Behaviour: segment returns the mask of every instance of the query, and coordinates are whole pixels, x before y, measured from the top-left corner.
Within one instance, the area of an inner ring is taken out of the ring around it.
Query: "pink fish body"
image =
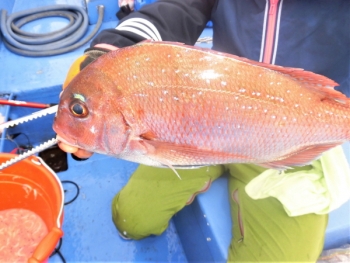
[[[110,52],[96,60],[75,77],[62,94],[54,127],[59,136],[67,142],[85,149],[152,166],[192,166],[231,163],[252,163],[278,168],[307,164],[323,152],[350,139],[350,100],[332,88],[337,84],[326,77],[298,69],[264,64],[227,54],[169,42],[148,42]]]

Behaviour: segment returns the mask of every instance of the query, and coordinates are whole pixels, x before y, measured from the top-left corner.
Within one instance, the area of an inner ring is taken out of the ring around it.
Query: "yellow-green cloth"
[[[256,165],[238,164],[232,164],[227,166],[231,176],[229,176],[229,187],[231,210],[231,215],[233,223],[232,232],[232,238],[228,253],[228,262],[240,263],[257,262],[275,263],[279,262],[290,263],[297,263],[316,262],[323,249],[325,233],[328,220],[328,215],[309,214],[292,217],[288,216],[282,205],[277,199],[272,197],[256,200],[249,197],[245,190],[247,184],[266,169]]]
[[[169,221],[173,215],[189,203],[196,194],[206,190],[214,180],[224,173],[224,167],[219,165],[217,166],[205,167],[197,169],[181,170],[176,170],[182,179],[180,180],[172,169],[160,168],[140,165],[129,180],[127,184],[114,198],[112,204],[112,215],[113,221],[122,236],[126,238],[141,239],[150,235],[160,235],[168,226]]]
[[[223,174],[225,170],[229,170],[228,189],[231,209],[232,225],[226,226],[228,232],[232,231],[233,236],[228,251],[227,262],[315,262],[323,249],[325,230],[327,225],[328,215],[309,214],[296,217],[289,217],[280,202],[276,199],[271,197],[260,200],[254,200],[246,194],[244,186],[266,169],[255,165],[232,164],[224,166],[216,166],[190,170],[177,170],[182,179],[181,181],[171,169],[157,168],[140,165],[124,188],[114,198],[112,204],[112,219],[123,238],[140,239],[152,235],[159,235],[166,229],[172,216],[189,203],[193,196],[206,190],[211,182]],[[235,191],[239,200],[233,200]]]
[[[297,216],[311,213],[322,214],[326,214],[344,204],[350,197],[350,171],[348,162],[340,145],[326,152],[317,160],[313,161],[311,165],[301,168],[289,169],[285,171],[280,171],[273,169],[266,170],[249,182],[245,189],[248,195],[255,200],[270,197],[275,197],[283,204],[284,208],[289,216]]]

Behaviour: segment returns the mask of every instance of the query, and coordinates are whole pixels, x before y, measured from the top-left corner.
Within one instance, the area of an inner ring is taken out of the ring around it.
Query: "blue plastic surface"
[[[15,3],[15,0],[1,0],[0,3],[0,9],[4,9],[9,11],[10,10],[11,12]]]
[[[103,262],[225,262],[227,251],[231,238],[231,220],[230,216],[227,186],[227,180],[225,176],[215,181],[207,193],[199,195],[191,205],[186,207],[174,217],[165,233],[157,237],[150,237],[140,241],[126,241],[120,238],[111,220],[110,205],[112,198],[125,184],[137,165],[132,163],[101,155],[97,155],[85,162],[78,162],[69,157],[68,162],[69,170],[58,174],[62,180],[72,180],[79,184],[81,193],[75,202],[65,207],[65,212],[63,229],[65,233],[61,250],[64,256],[68,262]],[[38,58],[20,57],[8,51],[0,41],[0,93],[14,93],[17,99],[47,103],[57,103],[59,94],[68,69],[73,61],[83,53],[88,44],[70,53],[51,57]],[[350,241],[350,202],[331,213],[326,235],[325,248],[330,248],[338,246]],[[51,127],[53,115],[22,125],[8,131],[12,133],[24,133],[28,135],[31,143],[36,145],[53,137],[54,133]],[[50,5],[56,3],[86,5],[84,0],[55,0],[33,1],[21,0],[5,1],[1,0],[0,8],[5,7],[10,13],[39,6]],[[60,18],[48,20],[43,24],[38,21],[26,25],[26,29],[35,32],[50,31],[61,27],[67,22]],[[12,107],[8,117],[15,119],[37,110],[26,108]],[[115,28],[116,20],[103,23],[102,28]],[[15,140],[21,144],[26,144],[29,140],[24,136],[20,136]],[[211,29],[205,29],[201,37],[211,36]],[[61,262],[58,256],[54,256],[49,262]],[[350,151],[348,143],[345,149],[350,160]],[[147,2],[147,1],[137,0],[138,7]],[[201,47],[211,47],[212,43],[203,43]],[[88,1],[92,5],[96,5],[100,1]],[[73,190],[68,187],[67,198]],[[13,146],[6,144],[9,151]],[[89,11],[95,8],[89,7]]]
[[[135,0],[135,10],[138,10],[143,6],[147,4],[150,4],[156,1],[157,0]]]

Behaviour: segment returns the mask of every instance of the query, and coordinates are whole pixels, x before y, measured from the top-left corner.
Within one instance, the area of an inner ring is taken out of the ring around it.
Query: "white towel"
[[[273,169],[268,169],[248,183],[245,189],[248,195],[254,199],[262,199],[270,196],[278,199],[281,203],[289,216],[297,216],[310,213],[325,214],[336,209],[350,199],[350,168],[341,146],[338,146],[322,154],[319,159],[312,162],[310,166],[306,166],[305,170],[301,170],[294,171],[291,169],[285,171],[281,171]]]

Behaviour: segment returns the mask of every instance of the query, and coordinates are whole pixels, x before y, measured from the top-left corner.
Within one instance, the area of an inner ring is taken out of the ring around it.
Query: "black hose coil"
[[[54,5],[50,6],[42,7],[27,10],[15,13],[8,16],[6,10],[1,10],[0,17],[0,27],[5,46],[13,52],[25,56],[50,56],[65,53],[73,50],[87,43],[97,33],[101,26],[103,20],[104,10],[104,6],[100,5],[98,7],[98,20],[92,32],[84,39],[80,40],[86,32],[89,26],[87,13],[82,7],[69,5]],[[69,23],[63,28],[52,32],[40,34],[27,32],[20,29],[20,28],[27,23],[45,17],[63,17],[68,19]]]

